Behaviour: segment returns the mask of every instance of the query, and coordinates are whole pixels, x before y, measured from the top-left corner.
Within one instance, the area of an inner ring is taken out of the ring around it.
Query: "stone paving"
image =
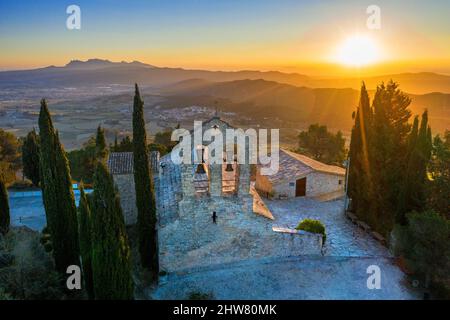
[[[266,200],[265,202],[275,218],[274,225],[291,228],[295,228],[299,222],[306,218],[315,219],[320,220],[325,226],[327,237],[324,249],[324,254],[331,256],[378,257],[376,256],[392,257],[387,249],[374,239],[366,232],[354,225],[343,213],[344,204],[342,199],[326,202],[320,202],[313,199],[303,197],[287,200]]]
[[[342,212],[343,200],[320,202],[305,197],[287,200],[264,201],[275,218],[273,225],[283,227],[294,228],[302,219],[309,218],[321,220],[326,226],[327,239],[322,256],[310,256],[267,258],[251,258],[243,261],[189,269],[167,275],[161,278],[160,284],[156,290],[146,292],[148,297],[154,299],[187,299],[192,292],[211,293],[214,299],[379,299],[419,299],[421,294],[410,286],[401,270],[395,265],[388,250],[346,218]],[[381,290],[371,290],[367,289],[367,268],[371,265],[377,265],[381,271]]]
[[[404,279],[402,273],[388,258],[358,257],[317,257],[306,256],[301,257],[249,260],[232,264],[200,269],[195,272],[179,274],[170,274],[161,278],[159,289],[148,294],[151,299],[187,299],[192,292],[212,293],[213,299],[237,299],[242,300],[253,299],[296,300],[321,299],[327,300],[342,299],[383,300],[391,299],[402,300],[421,298],[416,291],[411,289]],[[371,291],[367,287],[367,267],[374,264],[379,265],[382,271],[381,276],[381,289]]]

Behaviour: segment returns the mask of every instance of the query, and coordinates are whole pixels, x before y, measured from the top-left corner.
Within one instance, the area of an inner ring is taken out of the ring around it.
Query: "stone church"
[[[195,151],[199,153],[200,162],[189,164],[173,164],[170,153],[160,158],[158,152],[151,152],[150,159],[154,182],[157,207],[160,266],[162,270],[171,271],[240,260],[256,257],[288,256],[306,254],[319,254],[322,246],[322,239],[320,235],[294,230],[286,230],[277,227],[274,221],[254,210],[256,193],[250,183],[250,164],[238,164],[234,159],[223,164],[211,164],[203,154],[210,141],[203,141],[203,146],[194,146]],[[108,165],[119,191],[126,224],[136,224],[136,213],[133,170],[133,154],[129,152],[109,154]],[[224,136],[226,128],[232,128],[228,123],[216,116],[202,123],[203,132],[211,128],[221,131]]]

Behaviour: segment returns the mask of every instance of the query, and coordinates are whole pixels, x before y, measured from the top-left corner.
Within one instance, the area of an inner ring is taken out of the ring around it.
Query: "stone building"
[[[161,270],[171,271],[211,264],[217,264],[256,257],[287,256],[306,254],[320,254],[322,239],[320,235],[277,227],[272,220],[254,210],[254,196],[259,197],[251,189],[249,164],[238,164],[235,160],[235,155],[226,158],[232,160],[222,164],[211,164],[205,154],[210,141],[203,141],[201,146],[191,145],[200,162],[191,164],[174,164],[170,153],[160,158],[157,152],[152,153],[150,158],[153,174],[157,207],[158,221],[159,254]],[[136,223],[136,213],[133,172],[133,153],[110,153],[108,164],[120,194],[122,206],[127,224]],[[202,123],[203,132],[211,128],[219,130],[225,135],[225,130],[232,127],[217,116]]]
[[[118,189],[120,196],[120,201],[126,224],[129,225],[136,223],[137,219],[136,197],[134,187],[133,162],[133,152],[113,152],[109,154],[108,165],[110,172],[113,176],[114,181]]]
[[[342,196],[344,192],[345,178],[345,169],[337,166],[329,165],[320,162],[303,155],[281,149],[279,155],[279,171],[273,175],[265,176],[260,174],[260,166],[257,170],[255,186],[259,193],[267,197],[278,199],[293,198],[302,196],[327,199],[328,200]]]

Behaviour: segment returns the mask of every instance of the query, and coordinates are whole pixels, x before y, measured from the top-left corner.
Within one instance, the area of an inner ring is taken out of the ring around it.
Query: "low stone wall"
[[[318,234],[300,230],[278,227],[274,226],[272,229],[274,233],[272,236],[274,243],[280,251],[277,256],[292,256],[312,254],[312,255],[320,253],[323,245],[323,238],[322,234]]]

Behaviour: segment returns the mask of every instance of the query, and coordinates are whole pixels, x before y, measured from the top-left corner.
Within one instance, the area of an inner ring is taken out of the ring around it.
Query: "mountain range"
[[[119,84],[128,85],[137,82],[142,86],[161,87],[177,83],[181,81],[192,79],[201,79],[209,81],[219,82],[248,79],[253,80],[261,79],[300,87],[319,88],[348,88],[359,89],[363,79],[368,89],[373,89],[383,81],[393,80],[400,83],[401,89],[409,93],[420,94],[435,92],[450,93],[450,76],[433,73],[408,73],[384,75],[364,78],[316,78],[296,73],[285,73],[277,71],[254,71],[250,70],[234,71],[213,71],[158,67],[136,61],[130,62],[112,62],[108,60],[90,59],[86,61],[74,60],[62,67],[51,66],[43,68],[29,70],[7,71],[0,72],[0,89],[18,86],[33,87],[72,86],[87,86]]]

